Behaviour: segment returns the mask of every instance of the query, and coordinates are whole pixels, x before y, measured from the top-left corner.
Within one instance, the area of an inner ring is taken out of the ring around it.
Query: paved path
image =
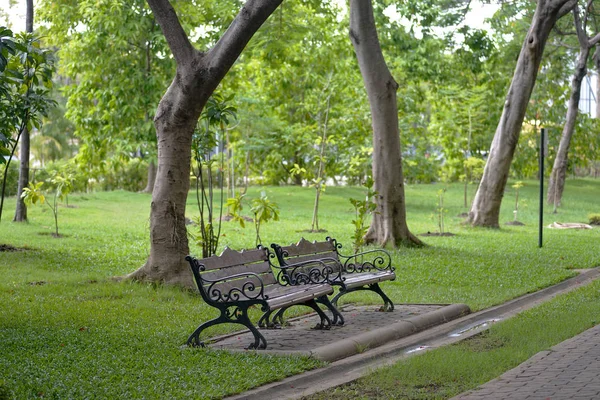
[[[441,305],[398,304],[393,312],[379,312],[377,306],[364,306],[346,305],[341,308],[346,322],[343,326],[333,326],[328,330],[312,329],[319,320],[314,313],[288,321],[289,325],[282,329],[260,329],[268,343],[268,350],[260,350],[261,353],[304,355],[327,361],[338,360],[413,334],[460,317],[468,313],[469,309],[465,304]],[[244,331],[216,339],[209,347],[240,351],[254,340],[249,331]]]
[[[341,308],[346,322],[343,326],[334,326],[329,330],[312,329],[320,319],[313,313],[288,321],[289,325],[282,329],[259,329],[268,342],[268,349],[272,351],[294,352],[299,351],[309,351],[324,344],[336,342],[344,338],[356,336],[364,332],[388,325],[401,320],[428,313],[444,307],[440,305],[396,305],[394,312],[378,312],[378,306],[363,306],[345,305]],[[247,330],[224,338],[215,342],[211,347],[225,349],[235,349],[242,350],[254,341],[253,337]]]
[[[540,352],[524,363],[476,389],[457,396],[453,400],[545,399],[551,400],[574,399],[600,399],[600,324],[577,336],[558,344],[549,351]]]

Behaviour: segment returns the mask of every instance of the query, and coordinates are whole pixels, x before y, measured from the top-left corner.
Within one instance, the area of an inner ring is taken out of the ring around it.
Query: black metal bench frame
[[[380,287],[379,283],[395,279],[395,269],[391,264],[391,255],[383,249],[375,249],[351,255],[345,255],[340,252],[342,245],[332,238],[328,236],[324,242],[310,242],[302,238],[298,243],[289,246],[271,245],[275,252],[280,266],[284,269],[284,273],[294,274],[296,270],[285,271],[285,267],[310,260],[320,260],[329,267],[327,274],[319,276],[313,271],[313,283],[328,283],[339,287],[339,291],[330,302],[336,307],[340,297],[349,293],[361,290],[367,290],[375,292],[383,299],[384,303],[380,309],[382,311],[394,311],[393,303]],[[338,317],[338,324],[343,324],[343,318],[340,314],[341,322]]]
[[[326,282],[316,282],[311,277],[311,269],[328,277],[329,267],[317,260],[286,266],[286,272],[271,263],[271,259],[275,257],[268,249],[259,246],[257,250],[245,250],[239,252],[226,248],[221,255],[202,259],[187,256],[198,289],[204,301],[211,306],[217,308],[220,313],[218,317],[203,323],[189,336],[187,344],[191,346],[206,346],[200,339],[200,332],[212,326],[223,323],[232,323],[244,325],[254,335],[254,342],[249,345],[248,349],[266,349],[267,341],[250,320],[248,309],[253,306],[260,306],[264,314],[259,321],[259,326],[273,326],[275,322],[269,319],[274,311],[296,305],[304,305],[313,309],[321,319],[316,328],[329,329],[332,323],[330,319],[316,303],[329,304],[334,309],[327,296],[333,294],[333,288]],[[275,276],[273,268],[279,272]]]

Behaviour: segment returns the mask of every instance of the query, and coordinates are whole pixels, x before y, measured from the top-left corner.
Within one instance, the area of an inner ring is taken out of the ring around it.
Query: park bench
[[[187,343],[191,346],[204,346],[204,342],[200,341],[200,333],[207,328],[222,323],[233,323],[243,325],[249,329],[254,337],[254,342],[249,345],[248,349],[263,349],[267,347],[267,341],[250,320],[248,311],[251,306],[260,306],[263,313],[258,326],[271,325],[270,316],[274,311],[296,305],[304,305],[314,309],[320,318],[320,323],[315,327],[328,330],[332,322],[317,304],[317,300],[324,304],[330,303],[327,296],[333,294],[333,288],[326,282],[314,283],[306,273],[310,273],[311,268],[320,271],[325,271],[323,275],[328,276],[327,267],[320,261],[312,260],[295,265],[287,265],[285,276],[279,267],[272,264],[270,259],[275,257],[267,248],[259,247],[258,249],[246,250],[239,252],[226,248],[221,255],[200,259],[189,256],[185,258],[190,264],[199,292],[206,303],[218,309],[221,313],[218,317],[202,324],[189,336]],[[295,270],[302,267],[302,271]]]
[[[339,287],[339,291],[331,301],[336,310],[337,302],[341,296],[359,290],[369,290],[378,294],[385,301],[380,311],[393,311],[394,305],[387,295],[382,290],[378,283],[385,281],[394,280],[396,276],[391,263],[391,256],[387,251],[379,249],[371,250],[351,255],[344,255],[339,252],[342,247],[335,239],[327,237],[325,241],[319,242],[311,242],[302,238],[298,243],[287,246],[281,246],[277,244],[270,245],[274,250],[284,274],[290,274],[292,280],[294,274],[306,272],[299,268],[286,270],[286,266],[295,265],[317,260],[322,261],[316,266],[326,266],[322,274],[318,275],[318,267],[313,266],[311,272],[312,282],[319,283],[328,283]],[[334,323],[343,324],[344,320],[341,314],[336,317],[334,313]],[[285,310],[281,309],[276,316],[282,315]]]

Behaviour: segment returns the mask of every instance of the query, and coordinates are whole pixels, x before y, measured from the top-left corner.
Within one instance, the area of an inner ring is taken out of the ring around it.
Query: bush
[[[13,196],[17,194],[19,173],[18,168],[18,162],[15,162],[15,160],[12,160],[8,170],[8,174],[6,184],[4,196],[8,197],[9,196]],[[4,177],[5,164],[0,164],[0,186],[3,181]]]
[[[593,213],[595,214],[590,214],[588,215],[589,223],[592,225],[600,225],[600,213]]]

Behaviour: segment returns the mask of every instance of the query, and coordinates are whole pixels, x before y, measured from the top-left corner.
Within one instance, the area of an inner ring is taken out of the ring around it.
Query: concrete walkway
[[[333,326],[328,330],[312,329],[318,321],[316,314],[312,313],[302,317],[289,320],[288,325],[282,329],[259,329],[267,341],[267,350],[258,350],[261,354],[292,355],[303,355],[330,362],[346,358],[445,323],[470,313],[469,308],[465,304],[441,305],[397,304],[393,312],[380,312],[377,306],[357,306],[349,304],[340,308],[346,320],[344,326]],[[254,340],[249,330],[217,338],[210,344],[210,348],[243,351]]]
[[[455,400],[494,400],[509,399],[513,400],[526,399],[562,400],[567,399],[600,399],[600,324],[580,334],[555,346],[551,350],[541,352],[512,370],[474,390],[465,393],[453,398]]]

